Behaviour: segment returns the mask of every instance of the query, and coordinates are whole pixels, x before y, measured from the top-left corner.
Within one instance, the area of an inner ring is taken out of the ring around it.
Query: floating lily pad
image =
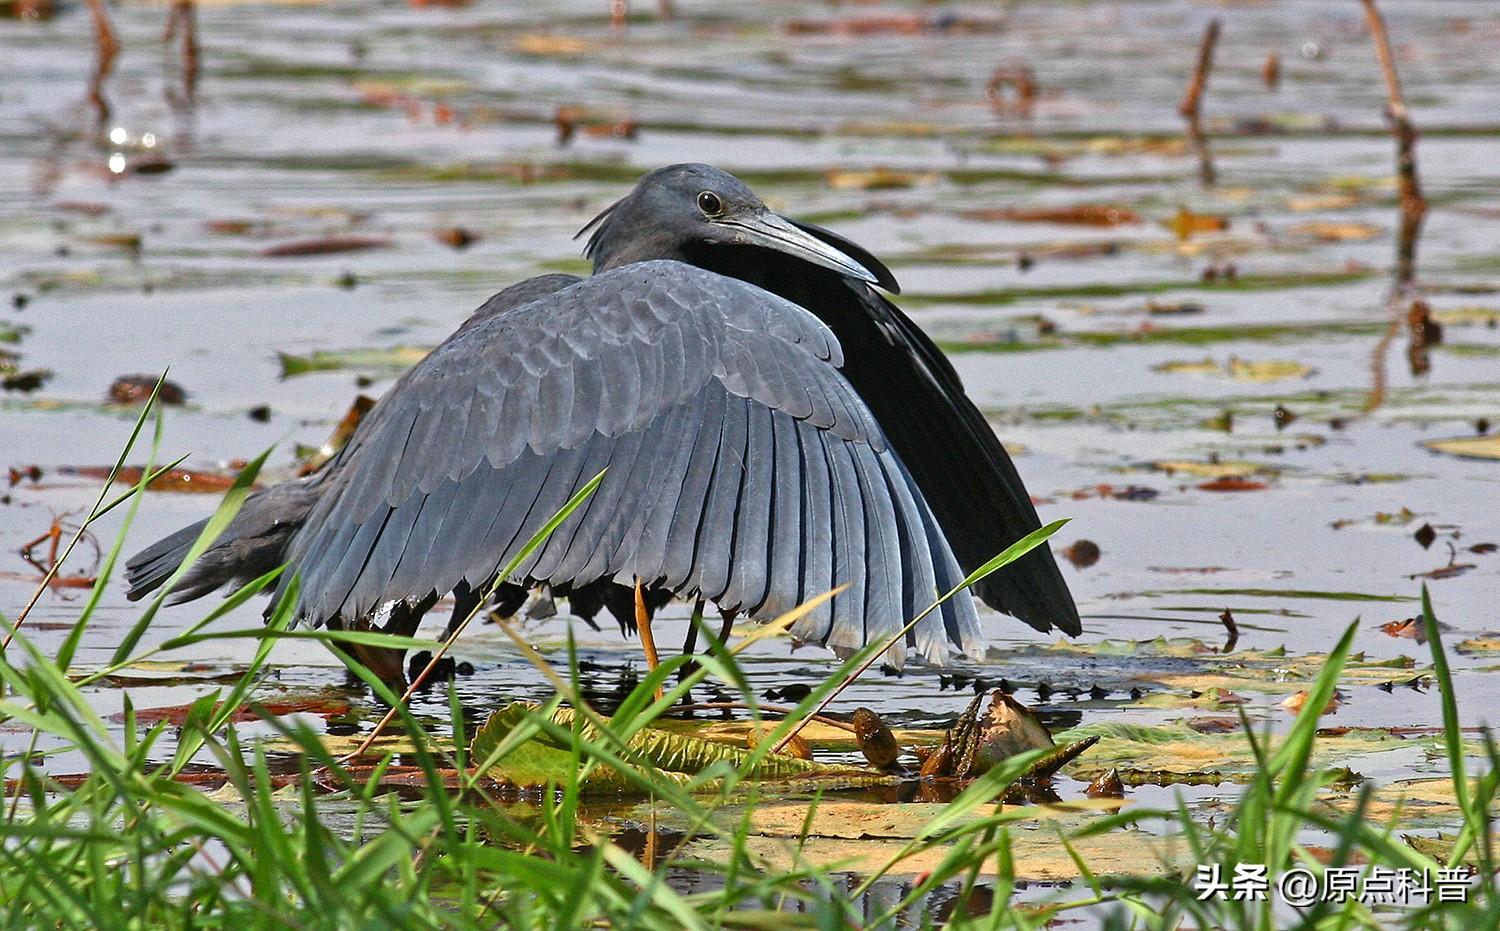
[[[1425,441],[1422,445],[1432,451],[1465,458],[1484,459],[1500,459],[1500,433],[1495,434]]]
[[[406,370],[426,356],[431,350],[426,348],[402,346],[385,349],[357,349],[337,351],[318,351],[304,356],[287,353],[278,353],[283,378],[321,371],[350,370],[401,372]]]
[[[1169,361],[1152,366],[1153,371],[1174,374],[1191,374],[1224,377],[1246,383],[1265,383],[1294,378],[1306,378],[1315,372],[1311,367],[1294,361],[1276,360],[1252,361],[1231,357],[1226,363],[1221,365],[1211,358],[1194,361]]]

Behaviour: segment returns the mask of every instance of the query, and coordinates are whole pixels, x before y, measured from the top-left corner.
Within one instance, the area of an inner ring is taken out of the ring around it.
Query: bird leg
[[[737,612],[731,609],[721,611],[722,621],[721,629],[719,635],[719,640],[722,645],[726,645],[731,634],[734,622],[737,616]]]
[[[484,598],[486,592],[484,588],[476,590],[470,587],[468,582],[460,581],[453,591],[454,601],[454,607],[447,626],[443,635],[443,640],[448,640],[455,636],[460,625],[475,609]]]
[[[682,650],[684,656],[695,655],[697,643],[699,628],[703,620],[704,599],[698,598],[695,603],[689,627]],[[678,676],[680,682],[689,674],[690,666],[684,665],[679,671]]]
[[[659,666],[659,659],[651,627],[651,613],[647,607],[642,583],[638,578],[634,586],[635,618],[648,670],[653,671]],[[659,686],[655,697],[660,698],[662,693]]]

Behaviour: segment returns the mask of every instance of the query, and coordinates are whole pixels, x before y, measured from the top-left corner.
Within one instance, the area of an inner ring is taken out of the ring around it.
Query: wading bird
[[[826,230],[777,216],[734,176],[705,165],[676,165],[653,172],[585,228],[594,276],[545,275],[498,293],[382,397],[337,456],[317,474],[253,494],[221,537],[173,588],[172,600],[183,601],[287,563],[301,579],[295,614],[311,623],[410,634],[440,595],[453,591],[465,616],[502,566],[586,481],[606,469],[599,489],[505,582],[511,593],[545,582],[587,609],[606,603],[623,622],[642,590],[702,598],[724,610],[767,619],[841,583],[850,587],[792,627],[793,635],[846,653],[894,631],[974,568],[1040,524],[1014,467],[939,349],[872,285],[897,292],[891,272],[861,248]],[[982,600],[1042,630],[1080,631],[1076,610],[1049,551],[1039,548],[978,586]],[[968,653],[979,646],[974,605],[963,593],[919,624],[889,656],[898,664],[909,649],[938,664],[947,661],[949,643]],[[203,526],[199,523],[158,542],[129,561],[130,596],[137,599],[169,579]],[[366,646],[355,651],[383,680],[401,684],[401,654]]]

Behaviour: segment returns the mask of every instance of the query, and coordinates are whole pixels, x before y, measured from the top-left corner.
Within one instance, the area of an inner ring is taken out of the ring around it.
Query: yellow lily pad
[[[1265,383],[1294,378],[1306,378],[1315,371],[1305,364],[1286,360],[1271,360],[1253,361],[1232,357],[1224,364],[1220,364],[1209,356],[1201,360],[1170,361],[1152,366],[1153,371],[1172,374],[1188,374],[1230,378],[1236,381],[1251,383]]]
[[[1276,474],[1280,471],[1271,465],[1243,460],[1195,461],[1191,460],[1164,460],[1149,463],[1151,469],[1164,472],[1170,475],[1183,475],[1205,478],[1249,477],[1253,475]]]
[[[1426,441],[1421,445],[1432,451],[1465,458],[1486,459],[1500,459],[1500,433],[1488,435],[1464,437]]]

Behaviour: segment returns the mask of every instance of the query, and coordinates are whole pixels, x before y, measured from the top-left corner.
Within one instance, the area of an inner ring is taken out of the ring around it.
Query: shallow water
[[[1484,3],[1383,3],[1421,140],[1418,159],[1431,209],[1419,249],[1419,286],[1446,329],[1423,374],[1409,366],[1404,312],[1385,351],[1397,211],[1380,76],[1356,5],[1198,4],[1169,1],[899,7],[928,25],[910,34],[855,35],[826,28],[872,14],[866,5],[680,3],[676,22],[644,15],[616,35],[598,3],[424,8],[399,3],[209,4],[199,11],[203,74],[194,105],[181,103],[177,61],[160,46],[161,8],[133,3],[113,11],[124,48],[105,90],[114,113],[101,125],[84,97],[93,56],[85,9],[69,7],[46,23],[0,22],[0,289],[27,302],[0,310],[0,331],[22,325],[18,367],[55,373],[39,391],[0,393],[0,466],[40,466],[41,481],[20,480],[0,506],[0,613],[14,618],[36,576],[14,553],[60,515],[88,508],[97,485],[62,470],[112,462],[134,414],[101,404],[116,375],[170,371],[190,397],[167,415],[160,456],[211,469],[275,446],[270,467],[289,470],[294,444],[320,444],[357,391],[380,392],[393,372],[334,370],[282,379],[278,353],[432,346],[500,286],[549,269],[582,270],[573,233],[647,168],[675,161],[708,160],[743,175],[775,209],[825,222],[891,261],[916,320],[941,340],[1016,459],[1045,519],[1072,518],[1056,542],[1095,541],[1103,557],[1090,568],[1063,567],[1086,621],[1085,642],[1180,637],[1222,643],[1221,610],[1239,618],[1241,648],[1325,652],[1352,620],[1370,660],[1426,652],[1377,626],[1415,614],[1421,574],[1455,561],[1475,567],[1428,584],[1451,643],[1494,629],[1500,556],[1465,549],[1500,539],[1500,462],[1433,453],[1422,442],[1476,434],[1476,420],[1500,420],[1500,166],[1493,101],[1500,30]],[[1049,639],[990,614],[994,663],[975,672],[1010,685],[1057,723],[1181,718],[1131,701],[1130,687],[1160,688],[1150,663],[1027,649]],[[841,698],[908,725],[942,725],[968,702],[972,688],[940,689],[936,671],[910,670],[901,679],[872,675]],[[473,632],[455,651],[476,670],[456,687],[474,710],[545,693],[540,679],[493,627]],[[1175,109],[1209,15],[1226,23],[1204,107],[1220,185],[1202,188]],[[1351,685],[1333,724],[1437,724],[1435,691]],[[831,657],[778,642],[752,650],[748,670],[759,688],[821,679]],[[209,512],[211,497],[153,492],[131,528],[131,549]],[[1109,228],[974,217],[972,211],[1061,207],[1107,203],[1142,219]],[[338,684],[342,674],[322,649],[282,644],[272,656],[279,678],[300,688]],[[139,612],[111,587],[77,662],[102,665]],[[1032,66],[1040,91],[1029,116],[991,107],[984,86],[998,63]],[[1465,724],[1483,724],[1500,691],[1482,654],[1455,657]],[[601,689],[641,666],[633,643],[574,624],[583,658],[602,666]],[[1150,462],[1254,462],[1263,490],[1204,491],[1205,476],[1163,473]],[[266,258],[267,246],[326,234],[387,238],[388,248],[313,257]],[[1307,373],[1264,383],[1170,367],[1204,360],[1301,363]],[[81,602],[75,592],[44,596],[28,623],[38,644],[55,649]],[[1430,768],[1420,755],[1396,750],[1348,765],[1382,781]],[[586,108],[585,124],[634,123],[632,136],[578,132],[563,146],[553,119],[561,106]],[[222,667],[246,661],[250,641],[209,641],[173,655]],[[1228,217],[1228,229],[1179,240],[1168,227],[1179,210]],[[186,702],[196,686],[132,689],[137,707]],[[165,610],[148,637],[165,639],[203,614],[196,606]],[[561,657],[563,622],[526,623],[547,655]],[[1278,694],[1249,694],[1251,716],[1286,725]],[[129,165],[156,154],[172,164],[166,173],[111,172],[117,153]],[[894,170],[891,189],[863,189],[853,171]],[[1098,484],[1154,490],[1148,501],[1093,494]],[[433,236],[461,226],[480,238],[459,252]],[[1263,86],[1260,65],[1271,51],[1282,60],[1279,90]],[[1205,269],[1231,262],[1235,284],[1203,283]],[[118,712],[123,689],[97,689],[100,709]],[[685,624],[678,609],[657,636],[672,643]],[[1199,305],[1195,314],[1148,313],[1148,306]],[[1426,550],[1412,536],[1425,523],[1439,532]],[[106,548],[119,524],[114,514],[97,527]],[[441,717],[446,699],[435,689],[423,709]],[[259,623],[247,608],[224,624]]]

